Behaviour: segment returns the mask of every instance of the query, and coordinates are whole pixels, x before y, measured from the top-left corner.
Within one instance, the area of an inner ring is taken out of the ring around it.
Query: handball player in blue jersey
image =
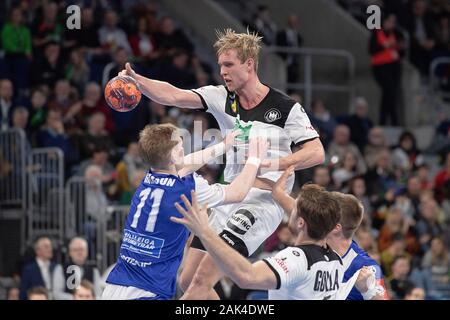
[[[239,132],[230,133],[221,143],[196,153],[184,156],[181,137],[176,127],[168,124],[146,126],[140,133],[139,144],[140,153],[149,166],[149,170],[134,194],[125,226],[118,260],[108,277],[102,299],[140,299],[161,300],[173,298],[176,290],[177,271],[182,261],[184,249],[191,232],[185,227],[169,220],[170,216],[180,216],[174,205],[183,194],[190,199],[192,190],[196,191],[199,203],[207,203],[211,207],[242,201],[254,183],[261,161],[267,152],[267,142],[261,138],[251,139],[248,157],[244,169],[230,185],[215,184],[209,185],[207,181],[193,172],[231,147],[235,137]]]

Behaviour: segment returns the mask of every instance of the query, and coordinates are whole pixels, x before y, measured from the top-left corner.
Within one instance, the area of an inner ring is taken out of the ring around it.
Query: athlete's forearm
[[[143,94],[152,100],[160,104],[165,105],[174,106],[193,109],[202,108],[201,102],[199,98],[195,102],[196,94],[187,90],[183,90],[176,87],[167,82],[160,81],[147,78],[141,75],[136,74],[135,79],[139,84],[139,88]]]
[[[295,206],[295,199],[293,198],[287,193],[283,190],[277,188],[272,191],[272,193],[273,199],[280,205],[287,214],[291,214]]]
[[[289,166],[294,165],[296,170],[306,169],[322,163],[325,161],[325,154],[323,146],[319,138],[306,142],[301,149],[290,155],[279,159],[279,170],[286,170]]]
[[[184,157],[184,167],[179,171],[179,175],[183,176],[187,175],[196,171],[202,167],[208,162],[225,153],[226,149],[225,143],[221,142],[212,146],[196,152],[189,154]]]
[[[225,198],[224,203],[233,203],[243,201],[246,196],[254,184],[257,173],[258,173],[259,165],[252,163],[247,162],[242,171],[233,181],[232,183],[226,186],[225,191]]]

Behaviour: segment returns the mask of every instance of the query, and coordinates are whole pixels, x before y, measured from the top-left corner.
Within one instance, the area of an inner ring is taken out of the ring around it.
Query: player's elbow
[[[313,142],[312,145],[314,157],[314,165],[319,165],[324,163],[325,161],[325,151],[323,146],[319,138],[316,138],[316,139],[311,142]]]
[[[252,287],[252,275],[249,273],[240,272],[236,277],[235,281],[236,283],[240,288],[247,289]]]

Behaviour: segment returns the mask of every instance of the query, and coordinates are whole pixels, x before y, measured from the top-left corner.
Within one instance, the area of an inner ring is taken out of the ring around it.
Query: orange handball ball
[[[132,77],[128,76],[116,76],[107,83],[104,90],[104,94],[106,101],[111,108],[119,112],[127,112],[133,110],[139,103],[141,99],[141,93],[138,87],[137,83]]]

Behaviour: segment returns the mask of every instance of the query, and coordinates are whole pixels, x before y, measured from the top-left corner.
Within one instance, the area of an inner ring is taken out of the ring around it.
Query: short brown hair
[[[93,283],[88,280],[84,279],[82,279],[78,287],[75,289],[75,293],[80,287],[82,287],[90,291],[95,298],[95,294],[94,287]]]
[[[233,49],[237,51],[237,56],[243,64],[247,59],[252,58],[255,64],[255,71],[257,70],[262,37],[258,36],[257,33],[250,33],[247,29],[247,33],[237,33],[233,30],[228,28],[223,31],[216,31],[218,39],[215,43],[214,47],[218,56],[225,52]]]
[[[166,168],[170,160],[170,152],[177,144],[177,140],[174,140],[174,135],[178,134],[178,128],[171,124],[159,124],[155,125],[148,125],[140,132],[140,136],[138,144],[139,146],[139,151],[143,159],[153,168],[161,169]]]
[[[363,219],[364,209],[362,203],[354,196],[349,194],[345,194],[338,192],[330,192],[335,198],[338,202],[340,207],[341,212],[341,216],[340,223],[342,227],[342,231],[344,238],[349,239],[353,237],[356,231],[360,225]]]
[[[302,217],[305,221],[307,225],[307,232],[309,237],[315,240],[322,240],[328,235],[339,222],[340,218],[341,218],[339,204],[331,194],[321,187],[315,184],[306,184],[301,189],[296,201],[298,217]]]
[[[40,286],[36,287],[34,287],[30,288],[27,292],[27,296],[29,300],[32,295],[44,295],[47,299],[49,298],[48,294],[48,290],[44,287]]]

